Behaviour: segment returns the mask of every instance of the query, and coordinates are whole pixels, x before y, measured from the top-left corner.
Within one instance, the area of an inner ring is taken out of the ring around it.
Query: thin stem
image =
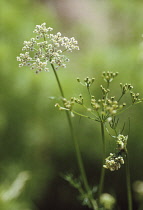
[[[125,165],[126,169],[126,176],[127,190],[128,204],[128,210],[132,210],[133,209],[132,204],[132,198],[131,189],[130,176],[129,163],[128,154],[126,151],[126,167]]]
[[[88,92],[91,99],[92,94],[91,96],[91,93],[89,87],[87,87]]]
[[[51,64],[53,71],[57,81],[60,92],[62,97],[64,98],[64,92],[63,92],[61,84],[58,76],[54,66],[55,65]]]
[[[122,95],[119,97],[118,102],[120,101],[124,94],[123,92]]]
[[[80,116],[81,117],[82,117],[90,119],[94,121],[98,121],[99,123],[99,120],[95,118],[92,118],[89,116],[84,115],[73,110],[72,111],[73,113]]]
[[[107,89],[109,89],[110,82],[108,80],[107,85]]]
[[[103,187],[105,175],[105,168],[103,167],[103,163],[102,166],[100,179],[98,193],[98,203],[100,203],[100,197],[103,190]],[[104,126],[104,122],[101,122],[101,132],[102,138],[103,150],[103,154],[102,158],[103,158],[102,162],[104,162],[105,158],[105,141]]]
[[[100,120],[99,114],[99,112],[97,117],[97,115],[93,113],[92,109],[89,111],[88,108],[83,104],[82,106],[87,110],[88,110],[88,112],[89,112],[93,115],[96,117],[96,121],[101,122],[97,119],[99,118]],[[95,118],[90,118],[93,119]]]
[[[74,134],[74,132],[70,116],[68,111],[66,111],[66,114],[70,130],[72,139],[73,141],[74,146],[76,154],[77,161],[78,165],[81,175],[85,189],[87,192],[90,203],[92,205],[93,209],[93,210],[97,210],[97,205],[96,205],[94,200],[90,192],[90,188],[88,183],[85,171],[82,159],[79,147],[78,142]],[[51,66],[52,68],[57,81],[60,92],[62,97],[64,98],[64,93],[58,76],[54,66],[52,63]]]
[[[113,116],[116,116],[122,113],[127,110],[133,106],[133,104],[130,105],[126,108],[121,111],[117,112],[118,113]]]

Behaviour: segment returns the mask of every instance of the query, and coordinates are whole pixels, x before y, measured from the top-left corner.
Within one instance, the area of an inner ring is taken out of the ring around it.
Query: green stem
[[[99,185],[98,194],[98,203],[100,203],[100,197],[102,193],[103,189],[104,180],[105,176],[105,168],[103,166],[105,158],[105,139],[104,128],[104,124],[105,123],[101,122],[101,132],[102,138],[103,150],[103,154],[102,159],[103,157],[102,163],[103,161],[102,166],[101,173]]]
[[[122,94],[117,101],[119,102],[123,96],[124,94],[123,92]]]
[[[122,113],[127,110],[134,105],[132,104],[130,105],[126,108],[121,111],[117,112],[118,113],[113,116],[116,116]]]
[[[93,120],[94,121],[98,121],[99,123],[99,120],[95,118],[91,118],[90,116],[84,115],[73,110],[72,111],[73,113],[80,116],[81,117],[87,118]]]
[[[90,90],[88,86],[87,89],[91,100],[91,95],[92,97]]]
[[[83,163],[80,151],[78,142],[74,134],[74,132],[70,116],[68,111],[66,111],[66,114],[70,130],[72,139],[73,141],[74,146],[76,154],[77,161],[78,165],[80,171],[84,186],[86,191],[91,205],[92,205],[93,209],[93,210],[97,210],[97,206],[90,192],[90,188],[88,183],[85,171],[83,164]],[[58,76],[54,66],[55,65],[51,64],[53,71],[57,81],[60,92],[62,97],[65,98],[63,90]]]
[[[51,64],[53,71],[57,81],[60,92],[62,97],[64,98],[64,92],[63,92],[61,84],[58,76],[54,66],[55,65]]]
[[[126,171],[126,176],[127,190],[128,204],[128,210],[132,210],[133,209],[132,204],[132,198],[131,189],[130,176],[129,163],[128,154],[126,151],[126,165],[125,163]]]

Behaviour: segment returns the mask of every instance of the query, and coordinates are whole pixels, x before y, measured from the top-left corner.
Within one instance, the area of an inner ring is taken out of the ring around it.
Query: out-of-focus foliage
[[[143,29],[143,2],[138,0],[114,1],[91,1],[83,0],[76,5],[75,1],[45,1],[23,0],[19,1],[13,0],[1,0],[0,5],[0,106],[0,209],[5,210],[25,210],[68,209],[69,205],[73,209],[84,209],[76,199],[76,192],[68,186],[66,182],[60,178],[60,173],[71,172],[78,174],[74,153],[73,146],[70,140],[70,135],[66,121],[65,114],[55,109],[54,105],[59,99],[59,94],[57,85],[52,70],[48,74],[47,72],[36,75],[28,69],[18,69],[18,63],[15,59],[21,51],[22,45],[24,40],[28,40],[33,36],[32,32],[36,24],[40,24],[46,22],[49,26],[53,27],[55,32],[59,31],[70,37],[74,36],[79,41],[80,51],[70,55],[71,62],[68,65],[67,69],[62,69],[57,72],[65,89],[65,95],[68,97],[82,93],[86,95],[84,88],[82,89],[76,81],[76,77],[84,78],[85,76],[94,77],[96,86],[92,88],[93,93],[100,95],[100,90],[98,88],[101,82],[101,72],[108,70],[119,72],[119,76],[113,84],[116,92],[116,86],[121,82],[127,82],[132,84],[138,93],[138,90],[143,97],[142,88],[143,65],[142,54],[143,50],[141,46]],[[100,138],[100,131],[96,123],[80,119],[73,119],[79,141],[89,180],[91,184],[98,184],[100,171],[101,157],[100,151],[101,147]],[[132,181],[142,179],[142,170],[143,166],[142,155],[142,150],[143,146],[142,139],[142,104],[140,104],[123,116],[123,122],[126,121],[126,132],[129,132],[127,119],[129,115],[131,121],[128,145],[131,165],[131,177]],[[124,171],[124,167],[121,171],[113,173],[107,172],[105,188],[105,192],[112,192],[116,195],[118,204],[122,210],[126,204],[126,194],[125,187],[121,189],[121,183],[125,184]],[[3,200],[3,194],[13,189],[14,184],[23,171],[28,171],[27,181],[22,179],[20,182],[23,191],[9,201]],[[57,99],[51,100],[49,96],[53,96]],[[107,134],[107,139],[111,138]],[[125,194],[121,195],[124,190]]]
[[[0,193],[0,205],[1,209],[5,210],[10,209],[26,209],[30,207],[28,202],[24,201],[26,200],[23,201],[21,199],[18,199],[21,195],[25,186],[25,185],[27,181],[30,177],[29,178],[29,173],[26,171],[21,171],[16,178],[11,184],[5,183],[4,186],[1,182]],[[19,202],[20,200],[22,201],[20,202]],[[31,207],[32,209],[32,206]]]

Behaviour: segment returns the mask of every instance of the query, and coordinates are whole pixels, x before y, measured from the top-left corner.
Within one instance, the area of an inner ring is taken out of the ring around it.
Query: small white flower
[[[108,117],[107,120],[107,122],[111,122],[112,121],[112,117]]]

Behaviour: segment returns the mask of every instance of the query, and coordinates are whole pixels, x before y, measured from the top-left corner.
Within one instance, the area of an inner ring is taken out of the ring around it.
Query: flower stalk
[[[90,204],[93,208],[93,210],[97,210],[97,206],[95,200],[94,202],[94,198],[93,198],[91,193],[90,192],[90,188],[88,183],[87,178],[84,167],[81,155],[81,152],[80,151],[78,142],[75,136],[73,127],[70,115],[68,111],[66,111],[66,114],[70,130],[71,134],[71,136],[74,146],[76,154],[77,162],[79,169],[81,175],[85,190],[86,190]],[[51,64],[51,66],[53,70],[58,86],[61,94],[62,98],[65,98],[63,90],[57,73],[53,64]]]
[[[127,190],[128,205],[128,210],[133,210],[132,203],[132,199],[131,188],[130,177],[129,162],[128,152],[126,152],[126,165],[125,163],[126,171],[126,176]]]
[[[106,168],[102,167],[101,172],[99,184],[98,193],[98,202],[100,205],[100,197],[103,190],[104,181],[105,177],[105,169]],[[103,164],[106,156],[105,149],[106,145],[105,144],[105,137],[104,126],[104,122],[101,121],[100,125],[101,123],[101,128],[102,142],[103,147],[102,160],[102,166]]]

